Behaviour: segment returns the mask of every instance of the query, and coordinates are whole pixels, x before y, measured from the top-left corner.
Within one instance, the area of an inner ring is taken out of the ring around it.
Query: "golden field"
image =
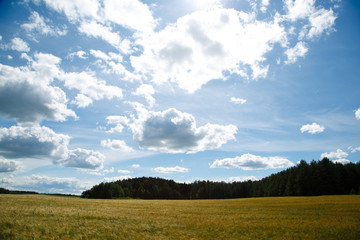
[[[0,195],[0,239],[166,239],[360,239],[360,195],[307,197],[250,198],[245,199],[211,200],[105,200],[83,199],[75,197],[67,197],[40,195]]]

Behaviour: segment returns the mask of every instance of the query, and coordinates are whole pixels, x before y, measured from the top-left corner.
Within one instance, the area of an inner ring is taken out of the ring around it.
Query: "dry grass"
[[[360,239],[360,196],[287,197],[220,200],[104,200],[93,200],[68,197],[63,197],[36,195],[0,195],[0,239]]]

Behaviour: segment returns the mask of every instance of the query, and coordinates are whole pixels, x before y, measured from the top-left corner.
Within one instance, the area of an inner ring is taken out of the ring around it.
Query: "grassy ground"
[[[360,196],[283,197],[275,198],[262,198],[219,200],[125,200],[93,200],[70,197],[64,197],[37,195],[0,195],[0,239],[165,239],[360,239]]]

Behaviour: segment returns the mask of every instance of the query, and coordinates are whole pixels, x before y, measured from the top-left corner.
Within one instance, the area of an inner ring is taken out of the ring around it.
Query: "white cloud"
[[[112,0],[106,0],[102,1],[94,0],[64,0],[60,1],[54,0],[43,0],[48,7],[60,13],[64,13],[70,21],[74,23],[86,20],[98,21],[99,22],[109,21],[127,28],[143,32],[152,31],[156,24],[156,20],[154,20],[148,6],[140,1],[136,0],[124,0],[120,1]]]
[[[112,182],[119,181],[132,178],[132,176],[128,175],[122,175],[124,176],[119,176],[108,178],[104,178],[103,181],[106,182]]]
[[[321,159],[325,158],[334,159],[339,159],[346,158],[349,154],[340,149],[336,149],[338,150],[335,152],[325,153],[321,154]]]
[[[31,62],[31,66],[21,67],[18,68],[0,64],[0,115],[6,118],[15,119],[20,122],[40,122],[44,119],[56,121],[65,121],[69,117],[77,118],[75,113],[71,110],[67,108],[67,99],[65,93],[58,87],[52,86],[53,79],[59,76],[60,70],[58,66],[60,59],[52,55],[39,53],[35,55],[35,60]]]
[[[56,164],[66,167],[70,167],[92,169],[98,169],[102,168],[105,156],[100,153],[95,151],[78,148],[74,150],[69,150],[68,147],[70,138],[68,135],[58,134],[46,127],[34,126],[13,126],[9,128],[0,128],[0,155],[1,155],[7,158],[16,159],[25,159],[34,158],[51,160]]]
[[[131,166],[131,167],[136,168],[140,168],[140,165],[138,164],[134,164],[132,165]]]
[[[62,165],[60,166],[69,167],[79,168],[90,169],[99,169],[103,168],[103,163],[105,159],[105,156],[99,152],[94,151],[80,148],[79,148],[72,150],[68,150],[67,154],[67,158],[59,159],[55,159],[55,163]]]
[[[261,3],[260,11],[261,10],[264,14],[266,12],[268,5],[269,7],[269,1],[271,0],[262,0]]]
[[[114,167],[109,168],[111,169],[104,169],[103,172],[105,174],[113,173],[115,171]]]
[[[128,28],[142,32],[147,32],[152,31],[155,26],[156,26],[156,22],[153,18],[152,14],[148,8],[148,6],[140,1],[136,0],[124,0],[120,1],[114,0],[104,0],[103,16],[106,19],[122,26]]]
[[[178,166],[174,166],[176,167],[157,167],[153,169],[155,172],[168,174],[175,173],[186,173],[190,170],[189,169],[182,167]]]
[[[231,177],[226,180],[226,182],[242,182],[253,181],[257,181],[258,179],[254,176],[246,176],[244,177]]]
[[[75,21],[79,21],[80,19],[89,18],[95,19],[99,18],[98,16],[98,12],[100,8],[100,2],[97,0],[64,0],[60,1],[56,0],[43,0],[46,4],[47,6],[60,13],[64,13],[70,21],[74,22]]]
[[[17,171],[21,166],[21,163],[17,161],[5,159],[0,156],[0,173],[11,172]]]
[[[159,31],[154,31],[157,24],[148,5],[138,0],[105,0],[101,3],[94,0],[83,2],[85,0],[66,0],[59,2],[51,0],[43,0],[48,7],[66,15],[71,22],[78,25],[78,30],[88,36],[102,39],[126,54],[136,51],[140,53],[130,57],[130,62],[135,71],[129,72],[125,66],[118,61],[105,60],[112,73],[122,75],[123,79],[130,81],[144,79],[149,80],[158,84],[170,82],[191,93],[195,92],[208,82],[214,79],[225,79],[233,73],[247,79],[257,79],[266,77],[270,66],[266,61],[269,52],[279,43],[285,49],[288,45],[288,37],[295,35],[295,26],[297,20],[301,20],[302,32],[298,39],[311,39],[325,32],[329,33],[335,23],[336,17],[332,10],[327,10],[321,7],[315,7],[315,0],[285,0],[285,7],[286,15],[280,15],[277,11],[271,18],[257,19],[256,8],[247,13],[233,9],[224,9],[219,0],[205,1],[189,1],[190,8],[195,12],[178,18],[176,22],[167,25]],[[298,57],[303,57],[308,50],[304,42],[300,42],[293,48],[287,50],[286,54],[289,59],[284,63],[291,63],[296,61]],[[114,29],[118,29],[118,25],[132,30],[128,39],[122,39]],[[270,4],[270,0],[263,0],[252,5],[260,6],[260,10],[264,12]],[[148,95],[147,99],[151,105],[154,99]]]
[[[350,163],[350,161],[346,159],[335,159],[337,160],[332,160],[332,162],[337,163],[343,164],[344,165]]]
[[[101,146],[111,148],[113,150],[125,152],[130,152],[135,151],[124,142],[126,141],[120,140],[112,140],[108,139],[106,140],[102,140],[101,142]]]
[[[6,177],[0,178],[0,186],[7,188],[10,188],[8,187],[14,184],[13,176],[11,174],[10,177]]]
[[[75,104],[80,108],[84,108],[88,106],[93,103],[93,100],[89,97],[86,96],[82,94],[77,94],[77,95],[73,101],[71,103]]]
[[[295,165],[292,162],[285,158],[281,157],[263,157],[251,154],[247,153],[249,154],[244,154],[239,157],[231,158],[218,159],[213,162],[210,166],[210,168],[240,168],[244,170],[270,169],[279,168],[287,168]]]
[[[307,132],[313,134],[320,133],[324,131],[325,129],[325,127],[320,125],[316,123],[312,123],[312,124],[303,125],[300,130],[302,133]]]
[[[116,172],[123,174],[128,174],[133,173],[131,171],[127,170],[122,170],[120,169]]]
[[[300,19],[304,19],[310,16],[315,10],[315,0],[285,0],[284,3],[285,1],[287,12],[288,12],[287,17],[293,21],[299,20]]]
[[[82,22],[78,29],[80,32],[84,33],[88,36],[90,36],[96,38],[100,38],[117,48],[121,48],[121,38],[119,34],[112,31],[112,27],[104,26],[94,21],[90,22]]]
[[[155,91],[152,85],[148,84],[142,84],[141,86],[137,88],[135,92],[133,94],[137,96],[144,96],[147,101],[150,107],[153,107],[155,103],[155,99],[152,95],[156,92]]]
[[[30,177],[25,177],[26,183],[21,185],[13,185],[27,190],[37,191],[41,193],[45,192],[46,193],[66,193],[79,194],[83,191],[92,186],[79,180],[73,177],[69,178],[57,177],[52,177],[41,175],[33,175]]]
[[[320,7],[315,7],[315,0],[285,0],[286,8],[288,13],[285,17],[292,21],[303,20],[307,20],[309,24],[305,24],[303,27],[299,37],[301,39],[305,37],[308,39],[313,39],[319,36],[324,32],[328,33],[333,30],[333,27],[335,23],[336,17],[332,9],[328,10]]]
[[[81,50],[80,50],[76,52],[69,53],[67,57],[71,59],[72,61],[74,57],[75,56],[81,59],[87,59],[87,53]]]
[[[123,98],[122,89],[116,86],[107,85],[105,81],[96,78],[92,72],[64,72],[59,66],[61,59],[50,54],[36,53],[33,61],[28,55],[22,56],[31,62],[30,66],[16,68],[0,64],[0,89],[1,93],[0,114],[2,113],[9,118],[16,118],[19,122],[30,121],[35,121],[39,122],[45,119],[59,121],[65,121],[67,117],[71,116],[76,118],[76,114],[66,106],[67,100],[65,92],[59,87],[52,86],[55,78],[64,81],[64,86],[70,89],[76,89],[80,92],[72,102],[80,107],[85,107],[91,104],[93,100]]]
[[[355,112],[355,117],[356,119],[360,120],[360,108],[358,108]]]
[[[276,20],[267,22],[256,20],[253,15],[231,9],[216,8],[208,11],[200,11],[190,14],[178,19],[176,23],[168,26],[162,30],[137,41],[144,47],[144,51],[139,57],[131,56],[131,63],[137,72],[151,75],[151,80],[156,83],[175,82],[181,88],[191,92],[198,90],[201,86],[213,79],[224,78],[229,72],[256,79],[267,75],[268,67],[261,64],[266,60],[265,54],[272,50],[274,44],[279,43],[283,45],[286,43],[286,34],[284,29]]]
[[[16,37],[11,40],[10,49],[15,50],[21,52],[29,52],[30,50],[30,48],[26,42],[20,38]]]
[[[360,151],[360,147],[356,147],[356,148],[349,147],[349,151],[350,149],[352,154],[353,153]]]
[[[288,59],[284,62],[287,64],[291,63],[295,63],[299,57],[304,57],[307,52],[308,52],[308,48],[307,48],[305,43],[303,42],[298,42],[295,47],[287,49],[285,52],[285,55],[286,53]]]
[[[91,54],[95,57],[101,59],[105,61],[107,61],[111,59],[107,54],[99,50],[97,50],[91,49],[90,51],[90,55]]]
[[[245,99],[239,98],[231,97],[230,102],[234,103],[235,104],[244,104],[248,101]]]
[[[186,3],[191,9],[195,11],[198,10],[208,10],[220,7],[222,7],[221,1],[219,0],[199,0],[195,1],[189,0],[185,0]]]
[[[103,68],[105,73],[114,73],[121,76],[121,80],[129,81],[131,82],[135,80],[140,80],[141,76],[133,73],[127,70],[122,63],[123,59],[122,55],[114,53],[115,52],[110,52],[107,54],[99,50],[97,50],[91,49],[90,52],[94,57],[99,59],[96,63],[99,67]]]
[[[51,21],[40,16],[37,12],[33,11],[30,16],[29,19],[29,23],[22,24],[21,27],[27,32],[30,37],[34,38],[35,36],[33,35],[38,34],[39,34],[55,36],[63,36],[67,34],[67,30],[66,27],[63,27],[63,30],[61,30],[52,26],[49,25],[45,22],[49,22]]]
[[[312,39],[319,36],[325,31],[329,34],[329,31],[333,30],[333,26],[337,17],[334,14],[333,10],[331,8],[330,10],[320,9],[312,14],[309,19],[310,23],[310,29],[307,35],[308,39]]]
[[[5,157],[14,159],[19,158],[42,158],[59,159],[67,157],[67,147],[69,143],[70,137],[66,135],[61,134],[57,134],[49,128],[42,126],[43,127],[37,126],[26,127],[22,126],[13,126],[9,128],[0,128],[0,155]]]
[[[116,133],[121,133],[124,127],[124,125],[127,127],[130,121],[126,116],[109,116],[105,119],[107,120],[107,125],[116,125],[116,126],[112,128],[108,131],[107,132],[111,133],[118,132]]]
[[[106,82],[98,79],[94,76],[94,73],[88,72],[82,72],[78,73],[73,72],[69,73],[64,73],[60,76],[62,81],[63,79],[65,87],[72,89],[78,89],[81,94],[90,98],[94,100],[100,100],[105,98],[111,100],[109,99],[117,98],[122,99],[123,96],[122,91],[119,87],[106,85]]]
[[[201,151],[210,150],[219,148],[230,140],[235,139],[235,135],[237,131],[237,127],[233,125],[224,126],[210,123],[197,128],[195,118],[190,114],[181,112],[173,108],[168,109],[162,112],[149,111],[138,105],[137,108],[138,114],[138,118],[133,120],[129,125],[133,133],[133,139],[138,142],[141,148],[168,153],[195,153]]]

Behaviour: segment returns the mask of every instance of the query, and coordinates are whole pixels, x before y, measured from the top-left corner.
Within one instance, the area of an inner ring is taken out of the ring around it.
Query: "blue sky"
[[[360,18],[358,1],[272,0],[214,0],[202,1],[78,0],[23,0],[25,1],[0,1],[0,186],[5,188],[77,194],[99,182],[134,177],[148,176],[172,179],[181,182],[191,182],[196,180],[239,181],[259,179],[295,165],[302,159],[308,162],[326,157],[343,164],[359,161],[360,155]]]

